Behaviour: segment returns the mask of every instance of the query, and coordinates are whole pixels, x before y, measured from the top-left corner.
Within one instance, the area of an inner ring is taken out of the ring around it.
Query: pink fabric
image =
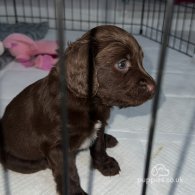
[[[38,57],[37,55],[37,59],[36,57],[34,61],[35,67],[36,67],[40,69],[46,70],[50,70],[57,61],[58,60],[49,55],[39,55]]]
[[[46,70],[50,70],[57,61],[57,52],[58,46],[56,41],[49,41],[43,40],[39,41],[35,41],[25,35],[17,33],[13,33],[4,39],[3,43],[5,47],[5,48],[9,49],[10,53],[15,57],[17,61],[21,62],[24,66],[29,67],[33,66]]]

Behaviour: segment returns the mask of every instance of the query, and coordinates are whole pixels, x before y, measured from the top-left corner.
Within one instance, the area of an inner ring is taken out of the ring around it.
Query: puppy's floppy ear
[[[98,88],[97,73],[96,68],[94,62],[94,58],[93,54],[91,57],[90,52],[91,47],[90,44],[89,46],[90,42],[87,35],[82,37],[77,41],[71,44],[69,44],[69,46],[66,52],[66,59],[65,57],[66,68],[67,86],[76,96],[81,97],[89,97],[89,94],[93,96],[97,93]]]

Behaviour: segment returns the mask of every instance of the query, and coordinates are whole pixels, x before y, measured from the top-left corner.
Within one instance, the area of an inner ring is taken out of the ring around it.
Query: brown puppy
[[[115,159],[107,155],[106,151],[106,147],[112,147],[117,144],[117,140],[112,136],[104,133],[104,129],[110,114],[110,110],[114,106],[122,107],[135,106],[142,104],[153,96],[155,89],[155,81],[147,74],[142,65],[143,53],[141,48],[133,36],[122,29],[117,27],[107,25],[97,27],[88,32],[75,42],[70,44],[65,53],[65,61],[67,77],[68,109],[68,122],[67,126],[69,133],[69,177],[70,195],[78,195],[86,194],[80,186],[79,178],[75,162],[76,153],[81,149],[89,147],[92,158],[93,166],[99,170],[103,175],[109,176],[119,174],[120,168]],[[4,115],[1,121],[0,136],[1,134],[0,158],[2,163],[6,168],[23,173],[30,173],[47,168],[52,170],[57,186],[57,191],[62,194],[63,183],[62,182],[63,152],[61,134],[60,105],[59,78],[59,67],[57,63],[48,76],[34,83],[25,89],[17,96],[12,101],[7,107]],[[88,82],[93,85],[88,85]]]

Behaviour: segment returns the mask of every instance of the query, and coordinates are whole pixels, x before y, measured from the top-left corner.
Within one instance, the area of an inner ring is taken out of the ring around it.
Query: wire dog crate
[[[92,1],[88,0],[80,1],[82,0],[74,1],[64,0],[64,6],[65,10],[64,15],[64,25],[67,31],[68,30],[86,31],[98,25],[105,24],[113,24],[123,28],[134,34],[141,34],[150,39],[158,42],[162,41],[163,26],[164,22],[166,1],[156,0],[137,0],[139,1],[131,0],[96,0]],[[54,9],[55,5],[55,1],[49,0],[37,0],[33,1],[29,0],[5,0],[0,2],[0,18],[1,22],[11,23],[22,22],[32,22],[49,21],[49,28],[56,29],[56,14]],[[169,47],[191,56],[194,56],[195,46],[194,34],[195,29],[194,18],[195,7],[194,3],[186,1],[179,1],[175,1],[173,16],[173,22],[170,37]]]
[[[191,57],[193,57],[195,53],[195,20],[194,16],[195,10],[195,2],[188,0],[175,0],[172,15],[172,25],[167,38],[165,30],[167,23],[166,22],[167,4],[170,0],[100,0],[92,0],[94,1],[86,0],[63,0],[63,7],[64,11],[63,16],[63,25],[65,31],[87,31],[96,26],[104,24],[112,24],[120,27],[135,35],[140,35],[148,39],[164,45],[164,50],[166,50],[166,43],[172,49]],[[50,29],[57,30],[58,26],[58,14],[55,10],[59,9],[55,1],[51,0],[2,0],[0,3],[0,23],[4,23],[13,24],[23,22],[27,23],[48,22]],[[149,140],[149,153],[152,150],[153,129],[151,132]],[[149,154],[146,165],[145,179],[148,175],[149,163],[151,154]],[[154,115],[156,115],[158,102],[159,97],[157,97],[154,107],[157,106],[157,107],[153,109]],[[163,56],[159,63],[162,63],[162,69],[165,62],[163,59],[166,55],[166,52],[160,54]],[[142,195],[146,194],[146,189],[143,188]],[[158,74],[158,78],[162,76],[163,72]],[[160,79],[158,89],[160,90],[161,81]],[[163,42],[169,38],[169,42],[165,43]],[[169,195],[173,195],[171,189]]]

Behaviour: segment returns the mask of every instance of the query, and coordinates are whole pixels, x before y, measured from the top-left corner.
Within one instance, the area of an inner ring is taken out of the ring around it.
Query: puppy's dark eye
[[[122,61],[118,63],[118,68],[121,69],[125,69],[127,65],[126,66],[126,61]]]
[[[128,71],[128,70],[130,66],[130,64],[128,60],[124,59],[121,60],[115,64],[115,68],[119,71],[124,72]]]

